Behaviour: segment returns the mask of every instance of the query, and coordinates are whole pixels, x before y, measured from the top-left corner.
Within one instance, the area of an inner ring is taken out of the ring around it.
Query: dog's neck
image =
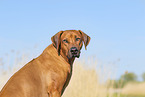
[[[61,56],[71,65],[72,65],[75,59],[76,58],[69,58],[65,55],[64,54],[60,49],[60,56]]]
[[[51,54],[55,54],[53,53],[57,54],[56,57],[57,55],[62,57],[65,61],[71,65],[72,65],[75,59],[76,58],[68,58],[62,51],[61,49],[59,54],[56,48],[53,44],[52,44],[48,46],[45,51],[47,51],[45,52],[49,51],[49,54],[51,51]],[[53,48],[50,52],[50,49],[48,51],[48,47],[49,48]]]
[[[75,59],[76,58],[70,58],[72,59],[68,59],[69,64],[72,65]]]

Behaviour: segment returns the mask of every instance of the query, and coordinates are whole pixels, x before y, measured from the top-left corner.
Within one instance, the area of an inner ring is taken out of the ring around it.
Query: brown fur
[[[82,42],[84,42],[85,47],[89,44],[90,38],[90,37],[86,35],[86,34],[79,30],[80,31],[74,30],[68,30],[64,31],[61,31],[59,32],[51,38],[53,43],[46,48],[40,56],[35,59],[34,59],[27,64],[17,72],[11,77],[3,88],[0,93],[0,97],[61,97],[65,89],[68,84],[72,74],[72,65],[75,58],[71,56],[70,49],[71,47],[75,47],[80,51],[82,47]],[[78,41],[76,41],[76,37],[79,37]],[[67,39],[67,41],[62,41],[65,39]]]

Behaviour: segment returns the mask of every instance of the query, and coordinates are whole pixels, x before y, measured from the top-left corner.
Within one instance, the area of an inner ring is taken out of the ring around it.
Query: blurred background
[[[53,35],[61,30],[69,30],[73,29],[77,30],[81,30],[87,34],[91,37],[91,41],[86,50],[83,48],[81,52],[81,57],[75,61],[73,75],[70,83],[68,87],[63,96],[64,97],[131,97],[145,97],[145,41],[145,0],[60,0],[52,0],[54,1],[46,0],[20,0],[0,0],[0,90],[8,79],[18,70],[24,65],[28,62],[34,58],[38,57],[46,47],[52,43],[51,38]]]

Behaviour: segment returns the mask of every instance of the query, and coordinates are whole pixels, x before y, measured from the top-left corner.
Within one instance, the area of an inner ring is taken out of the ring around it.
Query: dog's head
[[[57,50],[59,55],[61,54],[60,52],[64,53],[62,54],[64,55],[68,58],[70,59],[75,57],[79,58],[80,54],[80,51],[82,47],[84,41],[85,48],[85,50],[90,41],[90,37],[86,34],[80,30],[67,30],[65,31],[61,31],[54,35],[51,39],[53,43],[53,44]]]

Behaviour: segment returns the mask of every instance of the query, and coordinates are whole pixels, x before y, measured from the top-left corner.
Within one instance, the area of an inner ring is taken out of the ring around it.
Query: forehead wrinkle
[[[74,36],[75,35],[71,34],[69,36],[68,34],[68,39],[70,43],[74,42]]]
[[[61,39],[65,39],[66,38],[70,40],[74,40],[75,38],[80,37],[81,37],[81,34],[76,31],[64,31],[64,32],[61,37],[63,38]],[[74,39],[72,39],[73,37]]]

